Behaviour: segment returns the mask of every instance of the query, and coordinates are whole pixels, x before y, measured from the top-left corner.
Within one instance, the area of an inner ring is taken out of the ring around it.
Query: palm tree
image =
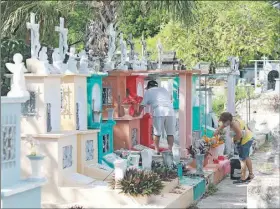
[[[91,49],[92,55],[95,56],[102,57],[106,56],[107,46],[107,37],[106,35],[107,27],[112,23],[116,29],[117,26],[118,14],[120,14],[125,5],[130,2],[124,1],[102,0],[100,1],[93,1],[89,3],[90,5],[98,16],[92,21],[88,28],[88,32],[87,45],[88,49]],[[194,19],[195,15],[194,11],[196,10],[196,2],[194,1],[164,0],[162,1],[141,1],[141,6],[147,11],[153,9],[161,11],[163,15],[169,15],[171,19],[180,21],[186,25],[190,24]]]
[[[1,19],[2,23],[1,26],[1,37],[14,37],[29,40],[28,32],[26,28],[26,23],[30,21],[30,13],[32,12],[36,14],[36,22],[39,22],[40,26],[40,33],[42,40],[46,42],[56,40],[58,36],[54,31],[54,27],[59,24],[59,17],[64,17],[67,25],[67,18],[69,15],[77,6],[83,4],[87,10],[86,4],[80,1],[1,1]]]

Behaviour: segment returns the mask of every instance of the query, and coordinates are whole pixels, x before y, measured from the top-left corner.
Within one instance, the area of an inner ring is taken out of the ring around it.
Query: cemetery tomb
[[[85,168],[90,166],[90,165],[98,163],[98,136],[99,130],[88,130],[86,131],[82,131],[78,133],[77,138],[77,160],[78,164],[77,165],[77,172],[85,175]]]
[[[29,100],[22,104],[22,116],[21,120],[22,134],[43,134],[53,132],[59,132],[61,129],[60,119],[61,99],[60,91],[61,79],[62,75],[50,75],[44,76],[33,74],[25,74],[27,90],[30,92],[30,96]]]
[[[185,177],[185,176],[180,179],[180,184],[185,185],[192,186],[193,188],[193,200],[196,201],[200,199],[202,197],[206,190],[206,184],[205,179],[198,177]]]
[[[81,74],[76,74],[74,75],[67,75],[62,78],[61,85],[61,128],[63,131],[72,130],[87,130],[87,103],[86,92],[87,88],[86,83],[86,77],[89,75]]]
[[[101,123],[100,131],[98,134],[98,163],[102,164],[104,160],[104,157],[109,154],[112,154],[114,150],[114,136],[113,129],[116,123],[115,121],[109,121]]]
[[[130,117],[132,118],[116,119],[116,124],[114,128],[114,149],[117,150],[122,148],[127,149],[132,149],[132,147],[140,143],[140,117],[133,117],[135,118]]]
[[[21,159],[25,159],[29,161],[25,168],[30,169],[33,163],[27,157],[30,153],[21,157],[20,133],[21,131],[20,123],[21,111],[21,105],[25,103],[29,98],[20,96],[16,97],[15,93],[12,98],[8,96],[1,97],[1,152],[2,159],[1,166],[1,208],[41,208],[41,186],[46,183],[46,178],[31,178],[31,176],[25,176],[28,178],[21,178],[20,167],[21,169]],[[19,96],[23,89],[18,89]],[[19,69],[15,69],[14,73],[15,72],[21,70]],[[24,83],[24,76],[21,78]],[[40,164],[40,160],[38,160],[39,165]]]
[[[103,110],[103,114],[104,118],[106,115],[105,111],[107,107],[114,107],[115,109],[114,114],[114,118],[116,118],[124,116],[124,111],[122,106],[122,102],[126,96],[126,78],[127,74],[121,72],[119,73],[114,73],[112,76],[111,73],[107,77],[103,78],[102,85],[103,89],[102,96]]]
[[[126,84],[127,94],[131,96],[132,97],[139,96],[143,98],[144,96],[144,87],[145,89],[144,82],[144,76],[127,76],[126,79]],[[132,117],[135,111],[135,106],[131,106],[130,109],[130,114]]]
[[[103,73],[99,73],[97,74],[93,74],[89,77],[87,79],[87,124],[89,129],[95,129],[100,128],[101,123],[104,116],[107,117],[107,112],[105,108],[103,110],[103,105],[108,105],[108,107],[113,107],[112,104],[112,89],[104,88],[102,84],[102,79],[108,75]]]

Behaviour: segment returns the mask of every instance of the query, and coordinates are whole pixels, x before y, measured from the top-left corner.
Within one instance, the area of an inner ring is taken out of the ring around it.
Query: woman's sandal
[[[234,181],[233,180],[233,184],[241,184],[249,182],[246,180],[240,180],[242,179]]]
[[[254,174],[249,174],[249,175],[246,180],[246,181],[250,181],[255,177]]]

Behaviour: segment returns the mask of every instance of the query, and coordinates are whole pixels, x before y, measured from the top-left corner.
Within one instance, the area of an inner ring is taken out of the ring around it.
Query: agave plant
[[[135,168],[133,168],[126,170],[126,171],[123,179],[117,182],[117,185],[120,189],[122,193],[131,195],[132,196],[145,196],[158,195],[160,194],[162,189],[163,189],[163,185],[159,175],[156,173],[152,171],[139,170]],[[113,180],[110,185],[114,188],[114,186],[116,182]]]

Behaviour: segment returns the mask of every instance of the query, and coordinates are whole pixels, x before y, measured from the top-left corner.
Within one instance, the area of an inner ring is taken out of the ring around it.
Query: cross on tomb
[[[39,36],[39,24],[36,24],[35,21],[35,13],[31,13],[30,16],[30,22],[26,22],[28,23],[26,24],[27,28],[31,30],[31,57],[34,58],[38,58],[38,54],[41,46],[40,47]]]
[[[67,39],[68,29],[66,28],[64,28],[64,18],[60,17],[60,26],[55,26],[55,31],[58,32],[59,32],[59,53],[62,59],[63,60],[64,60],[66,52],[68,51]]]

